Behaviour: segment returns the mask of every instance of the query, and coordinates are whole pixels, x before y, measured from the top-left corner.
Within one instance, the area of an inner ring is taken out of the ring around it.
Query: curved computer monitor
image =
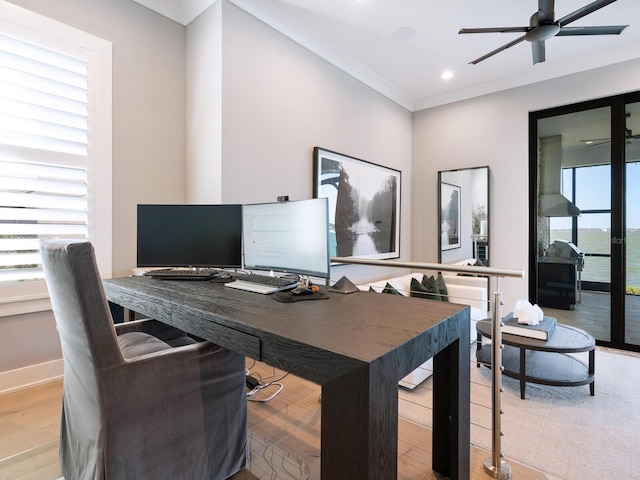
[[[314,199],[273,203],[242,205],[244,264],[244,268],[250,270],[267,270],[326,278],[330,277],[328,202],[326,198],[314,198]]]
[[[242,264],[242,205],[203,205],[181,204],[177,205],[157,204],[139,204],[137,210],[137,267],[199,267],[240,268]]]

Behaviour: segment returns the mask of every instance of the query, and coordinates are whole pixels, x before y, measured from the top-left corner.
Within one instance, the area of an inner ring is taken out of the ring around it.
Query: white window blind
[[[39,239],[51,237],[89,239],[95,246],[98,265],[104,276],[111,275],[111,43],[7,2],[0,0],[0,317],[49,309],[39,253]]]
[[[43,278],[37,239],[48,237],[88,237],[87,128],[87,60],[73,57],[0,33],[0,282]]]

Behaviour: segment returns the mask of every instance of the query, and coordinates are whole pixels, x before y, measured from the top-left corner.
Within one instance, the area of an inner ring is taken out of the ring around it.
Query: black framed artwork
[[[314,147],[314,197],[329,198],[330,246],[331,256],[382,259],[399,258],[401,171],[318,147]]]

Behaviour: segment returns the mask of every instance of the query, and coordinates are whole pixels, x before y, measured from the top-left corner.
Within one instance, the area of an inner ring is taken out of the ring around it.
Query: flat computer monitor
[[[242,205],[243,227],[244,269],[270,270],[326,278],[330,277],[328,202],[326,198],[316,198],[312,199],[286,202]]]
[[[226,205],[195,205],[139,204],[137,210],[137,267],[201,267],[240,268],[242,264],[242,206],[230,204]]]

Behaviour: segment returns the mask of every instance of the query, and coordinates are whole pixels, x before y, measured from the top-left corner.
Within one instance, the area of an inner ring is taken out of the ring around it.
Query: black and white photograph
[[[396,170],[325,149],[314,147],[314,197],[325,197],[329,199],[330,244],[331,256],[382,259],[396,258],[400,257],[399,246],[400,203],[401,172]]]

